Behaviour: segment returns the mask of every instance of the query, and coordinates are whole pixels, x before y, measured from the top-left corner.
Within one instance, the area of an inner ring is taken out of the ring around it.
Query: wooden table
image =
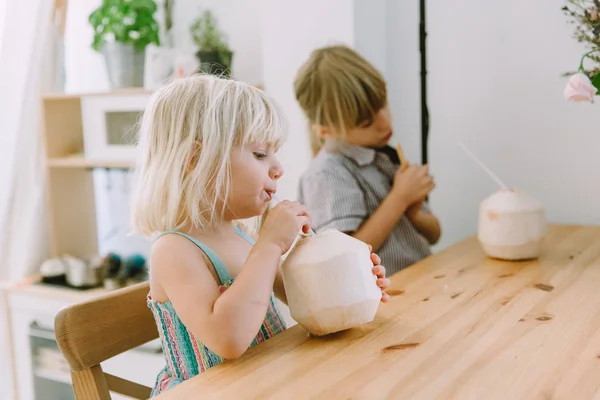
[[[475,237],[471,237],[395,275],[390,291],[392,302],[380,306],[376,319],[371,323],[355,329],[321,338],[311,337],[298,325],[250,350],[240,359],[225,362],[162,394],[159,400],[196,398],[361,399],[395,398],[400,399],[585,399],[600,397],[600,227],[551,225],[543,256],[538,261],[506,262],[488,259],[483,255]]]

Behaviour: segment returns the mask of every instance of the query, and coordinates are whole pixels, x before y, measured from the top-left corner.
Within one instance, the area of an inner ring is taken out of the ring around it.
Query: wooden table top
[[[600,396],[600,227],[551,225],[542,257],[536,261],[504,262],[486,258],[473,236],[395,275],[390,289],[391,303],[381,305],[374,321],[361,327],[319,338],[310,336],[298,325],[251,349],[241,358],[225,362],[158,396],[159,400],[196,398],[379,399],[384,398],[413,399],[586,399]]]

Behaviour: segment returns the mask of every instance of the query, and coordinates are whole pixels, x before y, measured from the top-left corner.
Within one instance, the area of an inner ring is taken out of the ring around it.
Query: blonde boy
[[[430,245],[436,243],[440,236],[440,223],[423,201],[435,186],[427,166],[411,165],[400,173],[398,157],[388,143],[392,136],[392,123],[387,98],[386,83],[379,71],[355,51],[345,46],[330,46],[315,50],[299,70],[294,83],[296,97],[310,124],[310,140],[314,158],[301,177],[299,187],[299,200],[310,210],[313,227],[316,231],[333,228],[347,233],[373,246],[380,256],[389,276],[430,255]]]

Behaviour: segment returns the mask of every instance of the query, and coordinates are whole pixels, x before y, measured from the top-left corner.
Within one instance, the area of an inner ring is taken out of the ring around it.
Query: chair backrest
[[[152,314],[146,303],[146,299],[149,289],[149,282],[145,282],[117,290],[98,298],[61,309],[55,318],[55,336],[60,349],[70,366],[76,399],[109,400],[111,391],[135,398],[149,399],[151,388],[103,373],[100,363],[131,349],[146,343],[158,337],[158,331]]]

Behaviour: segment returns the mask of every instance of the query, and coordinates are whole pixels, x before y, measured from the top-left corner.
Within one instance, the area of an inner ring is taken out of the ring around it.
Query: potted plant
[[[199,72],[219,75],[230,76],[233,54],[228,45],[226,36],[219,30],[216,19],[210,10],[206,10],[191,24],[190,31],[193,40],[198,48],[196,55],[200,63]]]
[[[145,51],[147,46],[151,44],[159,45],[159,26],[154,17],[157,7],[155,0],[102,0],[102,4],[90,14],[89,21],[94,30],[92,49],[102,53],[105,59],[111,88],[136,87],[143,86],[145,62]]]

